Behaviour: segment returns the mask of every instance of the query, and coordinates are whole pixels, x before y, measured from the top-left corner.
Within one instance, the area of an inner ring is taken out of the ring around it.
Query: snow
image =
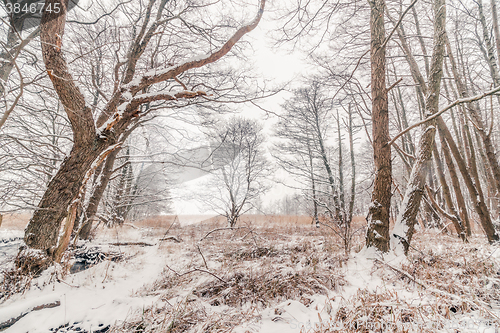
[[[394,252],[382,253],[372,247],[364,247],[357,253],[352,253],[348,261],[331,272],[343,277],[346,283],[337,288],[332,288],[325,294],[307,295],[307,302],[301,298],[280,300],[266,306],[244,305],[240,308],[233,308],[227,305],[211,306],[211,301],[192,293],[197,287],[215,280],[210,274],[199,274],[185,280],[183,284],[168,290],[155,287],[158,280],[172,272],[166,269],[167,265],[177,272],[185,272],[200,266],[201,258],[195,246],[200,246],[207,259],[207,269],[220,275],[219,269],[225,269],[227,258],[216,250],[218,246],[231,245],[233,238],[216,236],[201,243],[199,235],[194,235],[195,243],[189,243],[186,236],[193,232],[206,233],[206,229],[198,230],[211,216],[179,216],[180,230],[187,228],[182,237],[185,241],[179,244],[158,241],[165,232],[139,226],[132,228],[125,226],[119,231],[112,229],[102,229],[95,241],[87,246],[97,247],[103,251],[113,251],[122,255],[125,259],[121,261],[106,260],[86,270],[73,274],[61,275],[61,266],[51,267],[32,282],[31,288],[22,294],[17,294],[0,304],[0,323],[25,314],[19,321],[4,332],[45,332],[65,324],[90,332],[111,325],[119,326],[126,322],[131,322],[144,315],[146,309],[180,308],[196,303],[205,313],[223,318],[232,311],[252,312],[251,318],[240,323],[231,330],[236,333],[257,332],[310,332],[321,329],[325,331],[346,331],[349,325],[361,325],[374,331],[382,328],[376,326],[395,327],[400,331],[421,332],[423,327],[436,332],[495,332],[495,323],[488,321],[484,311],[477,309],[461,314],[450,313],[447,319],[438,320],[431,315],[427,318],[410,322],[396,321],[389,316],[381,314],[379,320],[374,322],[369,314],[360,313],[350,321],[339,321],[337,315],[342,308],[352,312],[364,305],[363,294],[385,295],[375,303],[380,307],[396,309],[436,308],[436,302],[447,297],[458,302],[474,302],[459,295],[449,294],[433,285],[424,290],[419,284],[403,282],[395,270],[411,265],[406,256]],[[262,266],[261,259],[240,259],[236,261],[238,271],[244,269],[257,275],[262,271],[268,270],[273,274],[284,276],[312,270],[304,250],[289,251],[302,243],[304,231],[293,235],[288,234],[285,241],[271,241],[273,251],[284,256],[270,257],[275,266]],[[15,256],[23,235],[22,231],[0,229],[0,240],[7,241],[1,249],[5,264]],[[485,242],[484,246],[457,243],[458,251],[465,254],[474,246],[477,257],[499,261],[500,251]],[[311,253],[321,253],[328,242],[328,237],[313,235],[308,244]],[[447,245],[437,242],[431,247],[435,256],[447,256]],[[464,266],[451,266],[446,274],[461,276],[468,273]],[[484,279],[485,289],[493,290],[498,287],[498,280],[493,276]],[[116,242],[145,242],[153,246],[114,246]],[[297,261],[292,265],[283,264],[283,259],[297,254]],[[500,315],[500,307],[492,303],[487,309],[496,316]],[[32,311],[35,307],[57,302],[59,306]],[[216,252],[209,253],[209,245],[213,242],[220,242],[213,248]],[[320,232],[314,227],[311,232]],[[438,236],[430,234],[430,239]]]
[[[21,246],[23,237],[24,237],[24,233],[22,230],[18,230],[0,229],[0,267],[6,267],[6,265],[10,265],[13,257],[17,254],[19,246]]]
[[[78,327],[88,331],[97,329],[100,324],[106,325],[123,322],[138,310],[151,306],[158,301],[158,297],[144,296],[138,296],[137,292],[157,279],[163,271],[165,260],[172,259],[159,254],[159,246],[141,248],[126,265],[109,261],[101,263],[87,270],[67,276],[61,284],[53,277],[57,273],[58,267],[48,269],[36,282],[38,288],[33,288],[23,295],[16,295],[0,306],[0,322],[16,316],[33,307],[60,300],[60,306],[29,313],[4,332],[47,332],[51,328],[56,328],[67,323],[78,323]]]

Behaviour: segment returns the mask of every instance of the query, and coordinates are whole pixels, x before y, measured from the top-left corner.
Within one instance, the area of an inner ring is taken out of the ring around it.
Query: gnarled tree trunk
[[[150,23],[152,8],[156,1],[149,1],[142,27],[132,42],[128,58],[125,63],[120,63],[116,69],[114,92],[95,123],[90,106],[86,105],[84,97],[69,74],[62,50],[62,41],[64,34],[68,0],[46,0],[46,8],[60,8],[60,12],[50,11],[43,11],[40,29],[41,46],[46,70],[59,99],[65,110],[73,132],[73,148],[50,183],[25,231],[25,241],[28,247],[45,251],[52,256],[57,245],[59,232],[63,220],[67,215],[69,207],[78,199],[85,179],[89,177],[89,172],[95,171],[96,163],[102,162],[105,157],[104,153],[109,154],[130,127],[132,123],[142,116],[138,111],[141,105],[157,101],[175,101],[179,99],[194,98],[206,93],[183,90],[177,93],[160,92],[156,94],[141,94],[152,85],[176,79],[177,76],[189,70],[201,67],[214,62],[225,56],[240,39],[258,25],[264,10],[265,0],[260,0],[258,12],[254,19],[248,24],[241,27],[219,48],[204,56],[191,59],[156,72],[134,78],[136,71],[136,65],[151,39],[157,32],[167,0],[160,1],[155,21]],[[125,67],[123,77],[119,77],[120,65]],[[130,82],[120,86],[120,82]]]

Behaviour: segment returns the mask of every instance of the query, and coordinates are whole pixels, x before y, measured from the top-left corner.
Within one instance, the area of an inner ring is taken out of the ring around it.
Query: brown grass
[[[167,253],[181,256],[185,263],[179,266],[174,259],[171,267],[166,267],[155,283],[139,291],[138,295],[159,295],[164,304],[147,308],[124,324],[112,327],[110,332],[229,332],[238,325],[259,320],[259,312],[266,307],[272,307],[287,299],[295,299],[307,306],[315,294],[329,295],[336,294],[339,300],[329,299],[332,309],[328,312],[331,318],[317,327],[301,331],[318,333],[337,332],[435,332],[461,316],[472,315],[489,320],[494,325],[500,325],[499,321],[491,307],[500,301],[500,264],[494,253],[495,248],[488,246],[485,237],[475,237],[466,245],[456,237],[426,230],[415,234],[407,264],[391,268],[388,264],[377,263],[369,274],[380,276],[386,286],[394,286],[398,289],[382,288],[375,292],[362,288],[350,297],[342,298],[342,289],[350,283],[342,273],[346,262],[340,238],[326,228],[315,228],[310,225],[310,218],[303,216],[282,216],[244,215],[235,230],[220,230],[205,237],[211,230],[227,227],[223,217],[206,218],[202,223],[187,225],[174,224],[167,234],[181,238],[182,243],[162,242],[160,248]],[[155,229],[150,235],[161,237],[174,221],[176,216],[162,216],[135,222],[136,227]],[[354,238],[352,248],[356,251],[364,245],[364,232],[359,231]],[[355,217],[353,229],[362,228],[365,224],[364,217]],[[124,233],[132,228],[122,229]]]
[[[310,216],[300,215],[273,215],[251,214],[245,214],[240,217],[238,224],[243,225],[251,224],[253,226],[265,227],[265,226],[288,225],[303,225],[307,226],[311,225],[312,219]],[[156,216],[138,221],[133,222],[133,224],[140,227],[163,228],[168,228],[174,221],[177,216],[182,225],[184,216],[170,215],[163,215],[161,216]],[[195,220],[199,220],[199,223],[213,225],[211,224],[224,225],[227,219],[223,216],[195,215],[186,215],[186,217],[190,217]],[[355,216],[353,219],[353,227],[358,228],[366,224],[366,219],[362,216]]]
[[[176,251],[188,251],[182,255],[189,259],[189,263],[182,268],[167,267],[157,281],[148,288],[138,292],[143,295],[162,295],[161,298],[167,301],[189,291],[182,302],[161,308],[149,308],[142,314],[124,325],[113,327],[113,332],[179,332],[192,331],[215,332],[229,332],[234,327],[242,323],[258,319],[259,310],[287,299],[296,299],[307,306],[312,302],[310,296],[317,294],[325,295],[334,290],[339,291],[346,282],[339,272],[346,260],[340,245],[331,231],[325,228],[318,229],[310,226],[310,218],[304,217],[293,218],[290,222],[286,217],[266,216],[245,216],[240,222],[241,229],[217,231],[204,238],[209,231],[227,226],[223,218],[206,219],[203,223],[185,226],[170,230],[169,235],[175,235],[184,240],[181,244],[167,243],[161,245],[167,252]],[[206,303],[215,308],[224,307],[223,315],[206,309]],[[147,221],[148,225],[154,225],[154,221]]]
[[[24,230],[29,221],[30,217],[31,219],[31,214],[23,213],[15,213],[11,214],[4,214],[2,219],[2,223],[0,227],[0,228],[4,229],[19,230]]]

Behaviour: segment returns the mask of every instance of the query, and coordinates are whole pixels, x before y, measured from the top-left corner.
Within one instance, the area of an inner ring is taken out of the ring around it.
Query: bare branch
[[[438,112],[427,118],[410,126],[397,134],[391,141],[386,144],[391,145],[398,139],[403,135],[409,131],[419,126],[437,118],[441,116],[443,113],[456,106],[465,103],[470,103],[481,99],[488,96],[496,93],[500,91],[500,86],[493,89],[482,94],[473,96],[468,98],[458,99],[453,102],[449,104]]]

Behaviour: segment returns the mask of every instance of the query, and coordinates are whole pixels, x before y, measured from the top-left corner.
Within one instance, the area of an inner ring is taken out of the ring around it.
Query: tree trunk
[[[310,168],[310,174],[312,190],[313,208],[313,217],[312,224],[315,224],[317,228],[318,226],[319,228],[318,207],[316,191],[316,185],[314,173],[314,169],[313,156],[310,145],[309,136],[307,139],[307,146],[309,158]]]
[[[496,0],[491,0],[490,5],[491,3],[491,11],[492,15],[493,29],[495,38],[495,42],[497,53],[497,59],[499,62],[499,67],[500,65],[500,31],[498,21],[498,16],[497,11]]]
[[[456,231],[460,238],[465,241],[467,239],[467,235],[462,221],[459,214],[455,208],[452,198],[450,189],[447,182],[445,177],[444,170],[441,159],[437,150],[437,147],[434,147],[433,152],[434,159],[436,163],[438,174],[438,176],[445,201],[448,208],[451,213],[456,219],[451,219],[454,225]]]
[[[63,162],[57,173],[51,181],[25,231],[25,243],[29,247],[46,251],[51,255],[54,248],[57,245],[59,232],[62,221],[68,213],[67,210],[71,203],[76,197],[83,183],[85,175],[94,161],[104,149],[104,145],[99,145],[97,150],[93,150],[92,148],[79,146],[75,145],[70,154]]]
[[[116,149],[109,154],[99,175],[96,183],[83,216],[83,222],[80,227],[79,236],[82,239],[89,239],[92,226],[96,216],[99,205],[105,190],[109,183],[110,178],[112,174],[114,163],[118,154],[120,151],[120,149]]]
[[[391,247],[396,253],[402,251],[407,254],[414,230],[415,219],[419,209],[426,178],[429,171],[436,129],[432,121],[426,129],[421,137],[415,162],[412,169],[407,190],[404,197],[400,213],[397,219],[391,238]],[[443,63],[445,42],[446,0],[435,0],[433,4],[434,16],[434,44],[425,106],[428,116],[438,112],[441,81],[443,70]]]
[[[482,227],[488,239],[489,243],[494,243],[500,239],[491,220],[491,218],[483,197],[482,199],[474,185],[467,167],[455,143],[451,134],[442,118],[439,117],[435,119],[438,126],[439,134],[443,136],[447,143],[453,155],[467,187],[470,195],[470,197],[476,212],[479,216]]]
[[[470,221],[466,206],[465,200],[463,196],[461,187],[460,183],[452,157],[449,149],[448,144],[441,132],[441,130],[438,123],[439,136],[441,144],[441,148],[447,165],[455,195],[457,203],[460,219],[464,224],[463,226],[468,237],[472,236]]]
[[[415,26],[419,42],[424,58],[425,68],[426,74],[428,77],[429,73],[429,63],[427,55],[427,52],[424,40],[424,37],[421,31],[418,17],[417,12],[415,6],[413,6],[412,9],[412,14],[415,22]]]
[[[349,204],[348,218],[349,228],[351,227],[355,200],[356,186],[356,167],[355,160],[354,145],[353,130],[352,115],[351,106],[349,103],[349,141],[350,147],[351,169],[351,196]]]
[[[420,140],[416,160],[413,166],[408,185],[403,201],[401,205],[401,209],[392,232],[391,241],[391,248],[397,252],[401,250],[407,254],[414,231],[414,226],[417,214],[420,208],[420,203],[423,193],[428,170],[430,166],[430,160],[434,144],[434,140],[436,129],[432,126],[428,126],[426,130],[423,134]]]
[[[366,248],[373,247],[381,252],[388,252],[389,248],[389,226],[392,178],[391,147],[387,144],[390,140],[389,133],[389,125],[388,98],[386,84],[386,72],[385,29],[384,20],[385,0],[370,0],[369,3],[371,8],[370,21],[371,43],[370,51],[371,57],[371,84],[372,106],[372,126],[375,172],[375,177],[372,195],[371,203],[367,217],[368,226],[366,237]]]
[[[478,148],[477,150],[481,157],[481,170],[486,180],[487,185],[489,208],[491,213],[494,218],[498,216],[499,200],[500,193],[496,190],[495,182],[489,162],[484,149],[483,143],[477,130],[473,133],[475,134],[476,144]]]
[[[476,2],[478,6],[479,21],[480,21],[483,33],[483,39],[486,45],[486,60],[490,69],[490,73],[492,78],[494,82],[494,86],[500,85],[500,77],[496,60],[494,52],[494,48],[490,36],[489,31],[484,13],[483,7],[482,0],[478,0],[474,2]]]
[[[131,178],[133,177],[131,167],[132,169],[132,165],[128,162],[121,170],[121,174],[118,183],[116,191],[112,205],[114,212],[112,216],[112,225],[122,225],[125,221],[127,214],[128,208],[128,204],[131,188]],[[130,152],[129,147],[127,150],[127,161],[129,160]]]

